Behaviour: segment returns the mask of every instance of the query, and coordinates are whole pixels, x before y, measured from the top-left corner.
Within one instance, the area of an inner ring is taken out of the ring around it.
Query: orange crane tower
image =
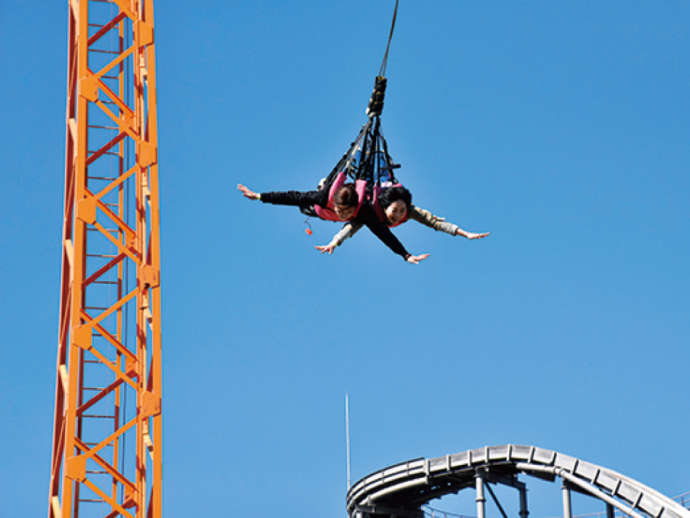
[[[68,0],[68,41],[65,190],[55,406],[49,498],[49,518],[117,517],[160,518],[162,514],[162,424],[161,319],[156,77],[153,12],[153,0]]]

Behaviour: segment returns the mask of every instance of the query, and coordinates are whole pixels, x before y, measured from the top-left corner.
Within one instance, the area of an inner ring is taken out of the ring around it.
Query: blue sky
[[[472,231],[491,231],[489,239],[471,241],[434,232],[412,222],[395,230],[410,252],[432,254],[422,265],[407,265],[364,230],[329,257],[313,250],[340,227],[312,219],[313,236],[305,235],[304,217],[297,210],[248,202],[234,189],[240,181],[257,190],[311,189],[342,155],[365,119],[364,110],[384,50],[393,2],[314,2],[158,2],[156,7],[164,308],[165,516],[343,516],[345,488],[344,394],[351,394],[352,479],[399,461],[503,443],[531,444],[561,451],[625,473],[671,496],[689,490],[688,401],[690,257],[688,204],[690,149],[687,2],[604,2],[401,2],[388,68],[389,84],[382,122],[392,155],[402,166],[397,175],[412,191],[414,202]],[[65,130],[66,2],[1,1],[0,56],[7,74],[0,84],[5,116],[1,130],[6,171],[0,178],[2,262],[3,361],[0,370],[2,467],[0,485],[8,491],[0,516],[34,516],[46,512],[54,393]],[[535,488],[530,501],[534,518],[559,514],[558,487]],[[460,497],[435,505],[470,515],[474,508]],[[602,506],[577,501],[575,513]]]

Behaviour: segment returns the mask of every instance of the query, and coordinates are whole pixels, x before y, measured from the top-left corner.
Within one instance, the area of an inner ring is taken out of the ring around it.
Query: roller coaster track
[[[520,473],[551,481],[561,478],[562,484],[564,518],[572,518],[570,499],[571,490],[592,496],[605,502],[607,518],[613,518],[615,509],[633,518],[690,518],[690,511],[674,500],[633,479],[609,469],[551,450],[527,445],[500,445],[480,448],[430,459],[418,458],[382,469],[361,479],[350,488],[347,495],[347,510],[350,518],[389,518],[402,517],[423,518],[422,506],[431,500],[471,487],[476,489],[477,517],[484,518],[484,490],[487,489],[504,518],[508,518],[491,488],[491,484],[500,483],[517,489],[520,494],[520,518],[528,518],[526,484],[517,478]]]

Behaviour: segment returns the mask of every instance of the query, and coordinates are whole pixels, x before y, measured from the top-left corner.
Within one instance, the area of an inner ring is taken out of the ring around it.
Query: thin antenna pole
[[[349,397],[346,392],[345,399],[345,412],[346,434],[346,446],[347,468],[347,490],[349,491],[351,487],[351,480],[350,457],[350,438],[349,415]]]

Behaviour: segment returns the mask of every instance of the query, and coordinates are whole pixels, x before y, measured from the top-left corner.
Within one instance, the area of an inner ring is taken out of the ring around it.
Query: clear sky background
[[[413,222],[395,230],[410,252],[432,254],[422,265],[407,265],[364,230],[329,257],[315,252],[340,226],[312,220],[313,236],[305,235],[304,217],[295,209],[247,201],[235,189],[239,181],[257,190],[311,189],[341,156],[365,120],[364,111],[384,49],[394,1],[190,2],[167,0],[156,3],[161,188],[164,363],[164,499],[166,516],[344,516],[345,484],[344,394],[351,394],[352,480],[399,461],[503,443],[530,444],[561,451],[619,471],[672,496],[690,489],[689,409],[690,281],[690,195],[689,4],[683,1],[527,2],[402,1],[388,65],[389,86],[383,116],[384,133],[414,202],[472,231],[491,231],[491,237],[475,242],[434,232]],[[54,396],[64,159],[67,2],[0,1],[0,27],[3,173],[0,178],[2,360],[0,368],[0,517],[41,516],[46,512]],[[531,492],[532,517],[559,515],[559,487],[549,485]],[[473,503],[448,498],[434,506],[472,515]],[[600,504],[577,501],[575,513],[602,508]]]

